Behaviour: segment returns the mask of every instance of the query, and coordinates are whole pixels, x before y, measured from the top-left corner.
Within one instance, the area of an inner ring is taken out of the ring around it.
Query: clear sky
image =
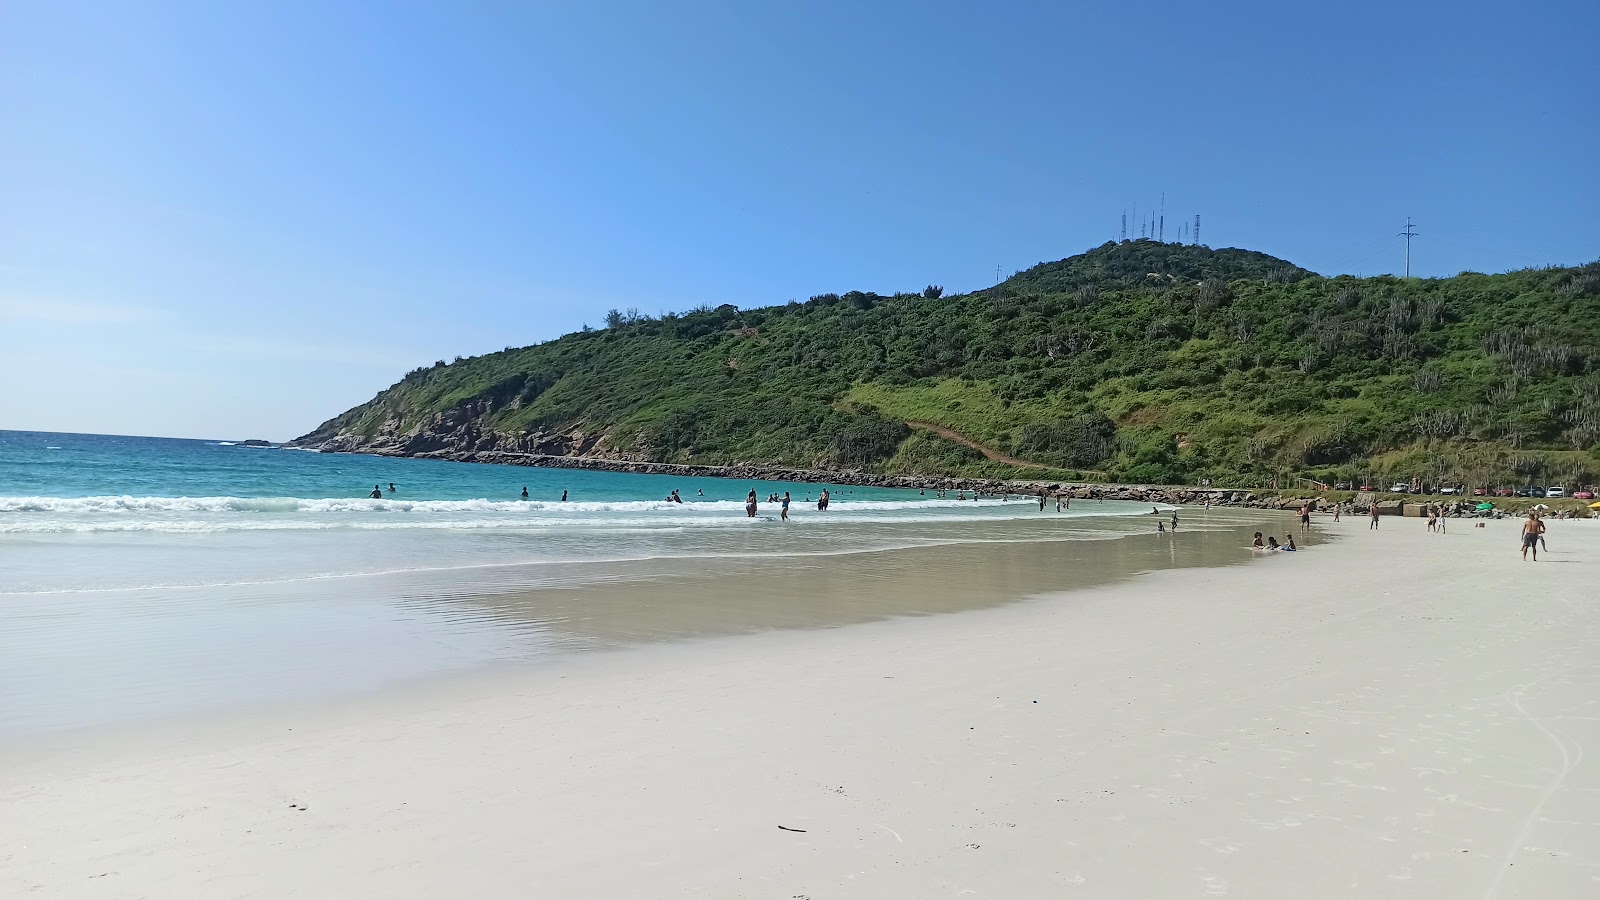
[[[1398,272],[1405,216],[1417,222],[1413,272],[1427,276],[1591,261],[1600,251],[1600,66],[1592,49],[1600,8],[1595,2],[1104,3],[394,2],[92,2],[0,1],[0,428],[285,440],[370,397],[416,365],[549,339],[629,305],[652,314],[705,302],[760,306],[828,291],[966,290],[1117,237],[1122,211],[1165,203],[1168,239],[1199,212],[1204,243],[1264,250],[1325,274]]]

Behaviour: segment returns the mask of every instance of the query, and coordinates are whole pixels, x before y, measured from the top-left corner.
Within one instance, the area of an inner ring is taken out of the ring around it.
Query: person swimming
[[[369,496],[373,499],[381,499],[383,495],[380,485],[375,485]]]
[[[391,482],[388,487],[388,491],[393,494],[396,490],[395,483]]]

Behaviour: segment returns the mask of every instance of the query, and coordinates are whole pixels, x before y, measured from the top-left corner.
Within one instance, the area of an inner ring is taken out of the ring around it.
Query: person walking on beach
[[[1545,541],[1545,536],[1547,528],[1542,513],[1536,513],[1535,517],[1538,524],[1538,530],[1540,549],[1548,551]]]
[[[1527,560],[1531,548],[1533,555],[1533,560],[1537,561],[1539,542],[1543,527],[1536,513],[1530,512],[1523,524],[1521,533],[1522,551],[1522,559]]]
[[[755,518],[757,514],[757,498],[756,491],[752,489],[748,495],[746,505],[747,518]]]
[[[1343,503],[1339,503],[1334,505],[1333,514],[1333,521],[1337,524],[1340,520]]]
[[[1435,532],[1437,529],[1437,516],[1433,507],[1431,505],[1426,508],[1427,521],[1426,528],[1429,532]]]
[[[1301,531],[1309,531],[1311,520],[1311,508],[1309,503],[1303,505],[1299,510]]]
[[[1375,500],[1369,505],[1370,517],[1369,530],[1375,530],[1379,528],[1379,508]]]
[[[786,491],[783,495],[781,500],[780,519],[783,521],[788,521],[788,513],[791,500],[790,494]]]

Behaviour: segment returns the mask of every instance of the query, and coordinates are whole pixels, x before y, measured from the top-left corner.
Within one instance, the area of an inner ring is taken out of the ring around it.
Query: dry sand
[[[1518,560],[1514,521],[1429,535],[1418,520],[1389,520],[1374,534],[1355,516],[1329,529],[1340,541],[1244,566],[1169,572],[994,609],[808,631],[690,641],[483,673],[345,702],[295,705],[144,728],[73,732],[0,751],[0,897],[284,898],[737,897],[783,898],[1081,897],[1600,897],[1600,763],[1587,750],[1600,742],[1600,526],[1557,521],[1540,563]]]

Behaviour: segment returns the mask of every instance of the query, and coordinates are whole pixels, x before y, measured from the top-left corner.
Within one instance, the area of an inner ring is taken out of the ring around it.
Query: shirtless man
[[[1536,513],[1530,512],[1527,518],[1523,523],[1521,534],[1522,548],[1522,558],[1526,561],[1530,548],[1533,553],[1533,560],[1537,562],[1538,544],[1543,527]]]

